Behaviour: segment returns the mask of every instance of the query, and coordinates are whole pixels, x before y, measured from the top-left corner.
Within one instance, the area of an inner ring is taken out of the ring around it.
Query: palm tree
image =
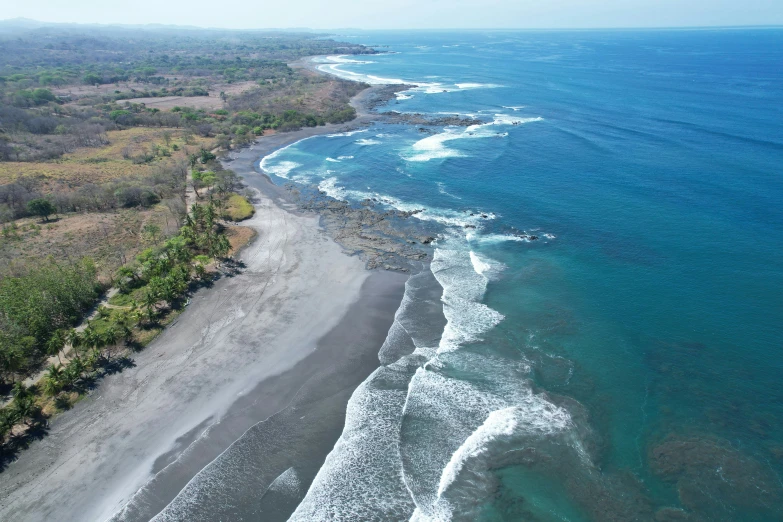
[[[88,347],[96,347],[101,341],[99,337],[90,324],[82,331],[82,336],[83,344]]]
[[[83,340],[82,336],[79,332],[72,328],[66,335],[66,340],[72,348],[77,360],[79,359],[79,354],[78,349],[82,344]]]
[[[40,410],[35,404],[32,397],[26,397],[23,399],[15,399],[12,407],[19,422],[25,423],[28,427],[31,425],[31,421],[37,416]]]
[[[105,331],[101,337],[101,340],[104,346],[111,348],[113,346],[117,344],[119,337],[117,331],[113,326]]]
[[[63,374],[60,366],[50,365],[45,380],[44,378],[43,388],[45,393],[50,396],[54,396],[61,391]]]
[[[102,353],[97,349],[93,349],[87,354],[86,365],[90,370],[95,370],[99,367],[102,357]]]
[[[81,359],[75,359],[68,364],[63,372],[63,383],[69,386],[75,383],[81,376],[84,370],[84,366]]]
[[[21,400],[32,397],[32,391],[21,382],[14,383],[11,393],[15,400]]]
[[[219,257],[223,257],[229,253],[231,246],[228,238],[224,235],[221,234],[217,236],[216,242],[210,247],[210,254],[216,259]]]
[[[133,337],[133,332],[131,326],[131,318],[127,312],[120,312],[115,317],[115,326],[117,330],[117,334],[128,344]]]
[[[64,347],[65,341],[65,336],[62,330],[56,330],[52,336],[47,342],[46,346],[47,350],[47,355],[51,356],[56,355],[61,365],[62,361],[60,357],[60,353]]]
[[[149,322],[152,322],[155,316],[156,312],[156,306],[158,299],[152,292],[148,291],[143,295],[143,304],[145,307],[145,314]]]

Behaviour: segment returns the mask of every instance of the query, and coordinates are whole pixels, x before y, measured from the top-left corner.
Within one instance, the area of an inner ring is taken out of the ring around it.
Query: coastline
[[[369,271],[358,257],[349,255],[322,230],[319,215],[298,213],[283,189],[259,174],[244,181],[258,191],[255,217],[243,223],[254,229],[258,237],[238,255],[247,268],[238,275],[225,274],[213,287],[195,293],[191,306],[145,350],[135,356],[135,367],[107,378],[95,392],[53,421],[49,435],[34,445],[4,472],[6,480],[0,490],[0,518],[22,520],[146,520],[166,506],[192,478],[251,429],[275,426],[286,431],[299,429],[290,411],[308,410],[321,419],[303,430],[300,443],[274,449],[274,455],[304,458],[311,480],[342,431],[346,405],[351,393],[378,365],[378,354],[401,301],[407,276],[384,271]],[[303,138],[362,127],[378,118],[362,108],[358,118],[346,124],[313,128],[261,138],[252,146],[229,155],[227,163],[251,168],[255,160]],[[364,108],[370,88],[351,101]],[[264,476],[272,480],[281,472],[272,466]],[[306,447],[311,453],[306,458],[301,456]]]

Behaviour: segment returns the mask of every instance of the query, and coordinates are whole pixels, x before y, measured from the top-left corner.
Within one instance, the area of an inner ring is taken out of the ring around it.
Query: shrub
[[[253,216],[255,211],[253,206],[245,197],[235,194],[234,194],[229,197],[226,208],[223,214],[224,218],[234,221],[241,221],[249,218]]]

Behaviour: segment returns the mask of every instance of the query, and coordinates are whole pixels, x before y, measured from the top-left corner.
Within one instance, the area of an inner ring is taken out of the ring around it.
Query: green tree
[[[145,308],[144,313],[146,320],[147,318],[148,323],[152,323],[154,321],[157,311],[156,304],[157,306],[158,299],[157,295],[152,291],[148,288],[146,292],[142,295],[142,303]]]
[[[62,387],[63,374],[61,366],[50,365],[43,382],[43,390],[46,395],[51,396],[55,396],[61,391]]]
[[[13,401],[12,407],[14,414],[20,423],[21,422],[29,426],[31,426],[36,417],[40,414],[40,409],[34,402],[33,396],[27,396],[21,399],[17,398]]]
[[[215,154],[204,148],[201,148],[199,154],[199,158],[202,164],[205,164],[210,161],[216,159],[216,158]]]
[[[142,230],[143,234],[144,234],[150,238],[153,244],[158,243],[158,237],[161,232],[161,228],[159,225],[150,223],[145,225]]]
[[[101,84],[103,80],[102,77],[94,73],[86,73],[83,78],[83,82],[87,85],[96,85]]]
[[[47,349],[47,355],[52,356],[56,355],[61,365],[62,361],[60,357],[60,352],[63,350],[65,342],[65,333],[61,330],[56,330],[48,341],[46,345]]]
[[[71,329],[66,336],[66,340],[71,347],[76,358],[79,359],[79,348],[82,346],[83,342],[82,334],[74,329]]]
[[[56,212],[56,208],[49,200],[42,198],[38,198],[32,200],[27,203],[27,209],[29,213],[42,217],[45,223],[48,221],[48,217]]]

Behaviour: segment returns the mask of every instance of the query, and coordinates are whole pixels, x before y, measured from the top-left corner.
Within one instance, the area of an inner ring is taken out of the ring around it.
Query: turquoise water
[[[472,115],[484,124],[466,128],[436,128],[432,134],[406,125],[376,125],[364,131],[307,139],[264,159],[261,166],[277,179],[317,185],[331,196],[354,202],[373,197],[381,206],[426,210],[417,216],[439,233],[431,270],[414,278],[380,358],[383,365],[353,396],[345,432],[293,518],[303,519],[628,520],[783,520],[783,344],[783,176],[783,29],[758,30],[566,32],[374,33],[343,36],[393,52],[360,59],[335,58],[321,67],[335,75],[377,83],[418,83],[389,104],[390,111]],[[427,305],[441,306],[448,323],[433,336],[415,309]]]

